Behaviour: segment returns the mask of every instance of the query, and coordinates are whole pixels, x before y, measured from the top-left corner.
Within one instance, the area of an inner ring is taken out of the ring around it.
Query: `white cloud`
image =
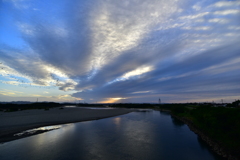
[[[238,1],[221,1],[214,4],[215,7],[234,7],[238,5],[240,5],[240,2]]]
[[[137,92],[133,92],[130,94],[139,94],[148,93],[152,91],[139,91]]]
[[[195,27],[192,29],[197,30],[208,30],[213,29],[209,26],[198,26],[200,27]]]
[[[137,69],[126,73],[122,76],[121,77],[121,78],[126,79],[128,79],[135,76],[138,76],[151,71],[154,69],[153,66],[147,66],[138,68]]]
[[[56,4],[45,0],[37,2],[56,9],[50,11],[45,7],[32,3],[32,9],[24,10],[13,8],[14,15],[18,15],[16,21],[20,31],[21,37],[27,47],[12,48],[8,46],[0,46],[0,58],[4,65],[0,65],[5,69],[0,70],[0,74],[7,79],[4,83],[8,83],[13,85],[24,84],[17,79],[25,80],[25,85],[54,87],[64,91],[78,90],[85,99],[91,96],[96,101],[102,101],[96,97],[100,97],[108,101],[118,101],[120,97],[125,98],[130,94],[154,94],[150,91],[157,89],[167,93],[168,89],[158,83],[169,84],[169,88],[173,87],[177,88],[188,79],[198,81],[189,75],[189,71],[183,70],[181,64],[179,68],[171,69],[180,62],[190,63],[189,68],[193,65],[186,60],[192,57],[201,56],[206,52],[215,50],[208,55],[216,54],[214,59],[219,59],[219,51],[224,50],[219,46],[225,46],[239,42],[239,2],[229,2],[221,1],[212,5],[212,2],[205,1],[149,0],[124,0],[120,1],[112,0],[84,1],[78,2],[64,1],[64,5],[59,0]],[[201,62],[195,61],[197,68],[204,68],[205,63],[212,59],[207,59]],[[23,1],[12,0],[11,3],[28,4]],[[221,59],[217,61],[212,61],[211,65],[225,61]],[[64,94],[63,96],[55,97],[56,100],[67,98]],[[209,81],[208,77],[201,78],[202,82]],[[30,15],[35,19],[25,19],[26,15]],[[229,56],[236,56],[234,52],[227,52]],[[89,90],[89,95],[85,96],[85,90]],[[228,67],[228,71],[234,70],[234,67]],[[180,83],[176,80],[187,78]],[[226,70],[220,70],[218,74],[226,72]],[[44,90],[34,95],[44,94]],[[38,13],[34,8],[40,9]],[[216,47],[221,49],[215,51]]]
[[[192,14],[194,15],[183,16],[178,19],[189,19],[189,20],[203,17],[204,16],[210,14],[210,12],[201,12],[203,13],[194,14],[196,15]]]
[[[69,77],[65,72],[58,68],[45,63],[37,60],[30,61],[31,57],[25,58],[22,57],[22,59],[16,59],[16,63],[9,65],[8,63],[10,62],[5,62],[0,64],[0,69],[1,67],[0,74],[6,78],[10,80],[8,81],[3,81],[1,82],[7,84],[18,85],[23,84],[27,86],[54,86],[52,85],[59,86],[62,90],[66,91],[74,89],[74,86],[78,85],[77,84],[77,82]],[[21,71],[17,71],[17,70],[20,66],[23,72],[24,71],[22,74]],[[15,67],[17,69],[15,69],[11,67]]]
[[[105,84],[107,85],[120,81],[124,81],[132,78],[136,78],[136,76],[140,76],[145,74],[146,73],[151,71],[155,69],[154,68],[153,66],[142,66],[144,67],[140,67],[134,70],[130,71],[115,79]]]
[[[218,23],[225,24],[229,22],[229,20],[227,19],[219,18],[216,18],[212,19],[207,20],[211,23]]]
[[[23,92],[20,92],[12,90],[4,89],[0,89],[0,94],[7,96],[19,96],[23,95]]]
[[[191,7],[197,11],[198,11],[202,8],[201,7],[200,5],[193,5],[195,6]]]
[[[213,29],[209,26],[202,26],[194,27],[189,26],[185,27],[182,27],[182,29],[189,30],[197,30],[195,31],[204,30],[208,30]]]
[[[176,0],[171,0],[167,2],[163,1],[152,0],[147,2],[142,0],[138,2],[130,1],[126,0],[122,3],[116,3],[116,1],[103,1],[103,3],[100,3],[92,13],[93,21],[91,21],[91,28],[93,32],[93,49],[91,57],[93,60],[89,68],[99,69],[110,61],[113,60],[124,52],[138,46],[140,41],[142,40],[156,22],[161,22],[165,20],[178,9],[177,2]],[[161,6],[161,11],[160,9],[156,6]]]
[[[234,9],[228,9],[230,10],[216,11],[213,13],[216,15],[230,15],[233,14],[231,15],[238,14],[240,13],[240,10]]]
[[[51,96],[51,98],[56,99],[59,101],[71,101],[82,100],[84,99],[73,97],[70,95],[67,94],[63,95]]]

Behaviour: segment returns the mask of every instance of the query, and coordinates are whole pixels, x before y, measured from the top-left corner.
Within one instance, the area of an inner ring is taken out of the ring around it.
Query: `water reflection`
[[[177,127],[180,127],[186,125],[186,124],[176,118],[172,116],[171,116],[173,124]]]
[[[171,112],[165,111],[159,111],[161,115],[171,115],[169,113]]]
[[[193,160],[211,160],[218,159],[209,150],[209,149],[201,145],[197,139],[197,136],[185,125],[180,124],[173,119],[170,115],[157,111],[153,111],[149,112],[135,112],[120,116],[93,121],[83,122],[63,126],[59,129],[23,139],[21,139],[0,145],[0,159],[19,160],[23,159],[28,160],[46,159],[50,160],[81,159],[91,160],[92,159],[105,159],[103,160],[122,159],[144,160],[146,159],[157,160],[161,159],[166,160]]]
[[[118,126],[120,125],[121,118],[119,117],[117,117],[113,119],[117,127]]]
[[[207,147],[206,141],[205,143],[198,135],[197,139],[202,150],[203,148],[203,150],[207,149],[208,145]]]
[[[152,112],[154,110],[150,109],[139,109],[134,112],[144,112],[142,113],[147,112]]]
[[[155,125],[151,123],[146,115],[147,114],[143,112],[143,113],[139,113],[135,115],[136,116],[134,119],[130,118],[125,120],[124,127],[122,128],[124,133],[124,136],[122,136],[122,143],[123,143],[125,147],[124,151],[130,155],[128,156],[135,157],[136,154],[137,155],[143,159],[152,159],[152,152],[154,149],[154,145],[154,141],[156,137],[156,133],[154,129]],[[140,120],[138,117],[139,114],[142,115]]]
[[[56,125],[54,126],[48,126],[36,128],[28,130],[18,133],[14,134],[14,136],[18,136],[31,135],[32,134],[44,132],[52,130],[58,129],[62,126],[60,125]]]

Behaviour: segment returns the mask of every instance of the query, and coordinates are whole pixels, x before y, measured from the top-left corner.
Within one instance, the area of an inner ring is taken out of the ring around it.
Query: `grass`
[[[176,105],[167,105],[160,107],[166,109],[171,110],[173,114],[182,117],[186,118],[192,121],[195,126],[196,126],[207,135],[212,139],[220,143],[222,147],[229,151],[238,157],[240,157],[240,109],[238,108],[215,107],[209,106],[194,106],[182,105],[178,105],[174,104]]]

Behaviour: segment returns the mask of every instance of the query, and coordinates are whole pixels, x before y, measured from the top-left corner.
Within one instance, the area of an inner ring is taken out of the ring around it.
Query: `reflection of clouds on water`
[[[97,121],[91,121],[80,122],[76,124],[76,127],[79,129],[75,132],[81,133],[81,142],[80,142],[84,147],[87,153],[87,157],[84,157],[84,159],[109,159],[109,158],[105,156],[109,155],[107,153],[106,154],[107,150],[105,143],[107,143],[104,141],[108,138],[107,131],[104,135],[101,131],[104,127],[104,126],[99,125],[98,126],[96,122],[102,121],[100,120]]]
[[[203,160],[216,160],[204,145],[199,146],[196,134],[190,131],[186,125],[182,127],[176,127],[170,115],[162,114],[158,111],[154,111],[150,112],[133,112],[128,114],[115,117],[98,120],[82,122],[64,125],[59,129],[29,137],[3,144],[0,144],[0,158],[12,160],[19,159],[52,159],[50,160],[81,159],[87,160],[98,159],[110,160],[121,159],[146,160],[146,159],[155,160],[163,159],[161,160]]]
[[[113,119],[114,121],[114,125],[115,123],[117,127],[118,126],[120,125],[121,119],[120,117],[117,117]]]
[[[161,111],[160,114],[163,115],[169,115],[169,112]]]
[[[58,129],[62,126],[61,125],[57,125],[55,126],[46,126],[32,129],[28,130],[18,133],[14,134],[14,136],[15,136],[30,135],[35,133],[39,131],[41,132],[42,131],[48,131],[56,129]]]
[[[37,150],[41,149],[46,141],[50,143],[53,143],[59,140],[62,136],[64,134],[67,132],[68,132],[73,129],[74,125],[72,124],[63,124],[65,125],[60,125],[48,126],[36,128],[37,129],[31,129],[36,131],[43,130],[47,130],[45,131],[54,130],[50,132],[45,132],[45,133],[34,136],[34,137],[31,142],[33,149],[34,147],[36,151]],[[57,129],[55,132],[54,129]]]
[[[48,132],[42,133],[44,134],[39,134],[35,136],[29,137],[29,145],[31,149],[31,156],[29,157],[33,157],[35,156],[40,154],[38,153],[44,153],[47,160],[48,159],[58,159],[59,153],[62,150],[59,148],[64,148],[65,144],[65,143],[69,138],[68,137],[72,136],[72,135],[75,131],[75,125],[72,123],[68,123],[70,124],[57,125],[55,125],[60,127],[59,129]],[[56,127],[54,126],[47,126],[50,127]],[[52,148],[50,152],[49,149],[49,148]],[[40,128],[44,128],[46,127],[42,127]]]
[[[121,127],[121,117],[117,117],[113,119],[113,123],[115,124],[114,129],[115,127],[117,132],[120,131]]]
[[[146,120],[126,119],[128,120],[124,123],[124,127],[122,128],[124,131],[124,135],[122,140],[125,147],[125,150],[133,155],[138,154],[142,155],[143,157],[146,155],[151,155],[152,145],[150,144],[154,143],[154,140],[156,136],[155,133],[154,128],[155,126],[147,121]],[[147,157],[145,158],[149,158],[151,157]]]

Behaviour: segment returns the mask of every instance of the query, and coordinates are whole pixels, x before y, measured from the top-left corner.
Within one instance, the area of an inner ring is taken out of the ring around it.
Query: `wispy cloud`
[[[141,0],[124,0],[119,2],[112,0],[66,1],[52,1],[12,0],[3,2],[7,8],[2,8],[3,22],[9,23],[6,9],[11,9],[11,18],[14,22],[11,32],[17,34],[3,33],[4,38],[11,37],[11,42],[18,43],[17,47],[0,39],[1,83],[15,85],[23,84],[34,86],[58,87],[58,89],[67,93],[76,92],[69,97],[83,99],[89,102],[114,102],[123,101],[150,102],[162,95],[167,101],[185,101],[189,99],[200,100],[211,97],[216,98],[225,96],[230,98],[240,94],[238,85],[239,77],[238,67],[240,35],[239,31],[240,21],[240,1],[202,1],[188,0],[184,1],[172,0],[151,0],[147,1]],[[0,30],[6,30],[6,28],[0,26]],[[21,42],[16,40],[20,36]]]

